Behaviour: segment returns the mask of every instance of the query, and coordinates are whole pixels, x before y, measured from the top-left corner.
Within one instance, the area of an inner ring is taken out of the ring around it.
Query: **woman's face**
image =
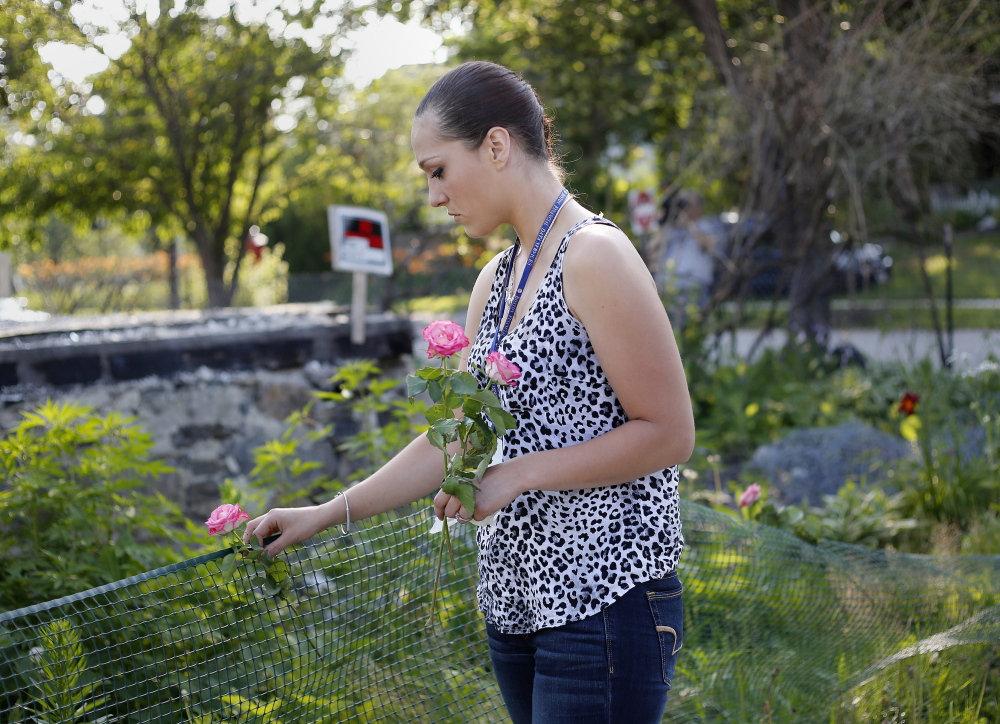
[[[455,221],[463,224],[469,237],[480,238],[488,235],[504,222],[496,203],[498,197],[493,183],[496,179],[496,172],[489,160],[489,150],[484,146],[471,152],[461,141],[444,141],[440,139],[436,120],[431,116],[420,116],[414,120],[411,135],[411,144],[418,163],[428,177],[429,202],[434,207],[444,206]]]

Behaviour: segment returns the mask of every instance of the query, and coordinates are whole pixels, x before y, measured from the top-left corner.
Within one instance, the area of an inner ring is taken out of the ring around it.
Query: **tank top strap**
[[[618,229],[619,227],[613,222],[603,217],[603,214],[599,214],[580,221],[565,234],[555,257],[559,258],[564,254],[570,240],[576,232],[585,227],[593,224],[606,225]]]

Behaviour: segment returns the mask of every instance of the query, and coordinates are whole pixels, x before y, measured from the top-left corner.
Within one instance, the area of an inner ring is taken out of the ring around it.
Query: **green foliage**
[[[430,224],[448,222],[447,216],[427,205],[425,177],[415,164],[409,142],[409,133],[414,113],[422,96],[442,72],[442,67],[416,66],[392,70],[366,88],[345,92],[339,104],[317,118],[306,119],[297,131],[297,143],[285,162],[285,174],[296,180],[288,194],[288,204],[280,216],[266,225],[264,230],[272,240],[285,244],[291,273],[330,271],[330,251],[326,209],[329,204],[361,206],[382,209],[387,213],[393,234],[421,229]],[[394,249],[412,253],[409,243],[394,237]]]
[[[732,501],[739,498],[743,491],[734,483],[733,495],[722,498],[703,492],[690,496],[693,500],[709,502],[716,511],[732,515],[742,515],[745,519],[788,532],[809,543],[817,543],[824,540],[876,548],[899,544],[902,532],[916,529],[919,524],[917,520],[905,517],[905,497],[902,493],[888,494],[881,487],[865,488],[849,480],[835,495],[824,495],[820,506],[796,505],[783,505],[770,500],[771,489],[767,482],[753,476],[741,476],[743,481],[751,480],[761,488],[760,499],[736,512],[731,506]]]
[[[872,547],[884,547],[897,541],[900,532],[918,527],[917,520],[904,517],[904,496],[900,493],[890,495],[878,488],[866,490],[849,481],[836,494],[823,496],[823,505],[814,511],[819,521],[817,538]]]
[[[474,513],[476,484],[482,477],[497,450],[499,440],[508,430],[516,428],[516,420],[505,410],[496,395],[488,389],[481,389],[475,377],[469,373],[448,369],[448,358],[443,358],[441,368],[426,367],[407,377],[407,389],[410,399],[426,391],[434,404],[423,412],[430,426],[427,435],[428,441],[443,452],[445,477],[441,490],[458,498],[470,516]],[[456,410],[462,410],[462,417],[456,416]]]
[[[315,474],[322,469],[320,463],[315,461],[303,461],[301,457],[303,445],[316,443],[328,437],[332,426],[319,424],[311,418],[312,400],[303,410],[292,412],[285,421],[287,427],[280,437],[266,442],[253,450],[254,466],[250,473],[251,491],[260,491],[265,495],[278,495],[283,502],[288,502],[304,495],[308,496],[341,489],[339,484],[326,474]],[[233,495],[236,491],[233,486],[228,486],[229,496],[223,495],[222,499],[233,504],[240,502],[241,495]]]
[[[232,486],[227,487],[227,502],[240,502],[241,496],[249,495],[255,499],[252,505],[263,504],[259,498],[275,495],[285,504],[306,498],[314,502],[325,500],[354,482],[363,479],[386,463],[427,427],[415,421],[427,405],[392,395],[400,388],[400,381],[381,377],[382,371],[374,361],[362,359],[343,364],[331,379],[336,391],[315,391],[315,399],[330,401],[346,407],[359,429],[341,440],[338,449],[349,458],[350,474],[342,479],[330,471],[323,470],[320,462],[302,459],[307,447],[329,439],[334,432],[334,425],[318,423],[313,414],[314,401],[287,417],[285,430],[279,438],[265,442],[253,451],[254,466],[250,473],[250,491],[238,491]]]
[[[39,724],[74,724],[83,720],[104,704],[106,698],[95,696],[101,684],[92,681],[86,656],[77,631],[68,619],[57,619],[41,627],[37,646],[31,650],[32,667],[27,676],[32,686],[33,712],[34,720]]]
[[[24,420],[0,441],[0,470],[4,489],[0,491],[0,526],[6,532],[0,540],[0,608],[9,609],[55,598],[132,575],[180,559],[179,552],[164,543],[170,541],[195,542],[201,538],[193,527],[162,494],[151,495],[141,492],[146,483],[170,469],[162,463],[148,458],[153,443],[149,434],[116,412],[102,416],[74,403],[48,402],[24,415]]]
[[[765,350],[755,362],[730,365],[712,365],[701,355],[691,354],[684,363],[692,378],[690,386],[699,446],[722,454],[725,459],[742,459],[750,455],[759,445],[774,441],[792,428],[824,426],[845,420],[847,416],[831,360],[811,342],[801,346],[793,343],[780,350]]]
[[[875,384],[883,389],[881,395],[872,395],[876,402],[859,405],[858,412],[876,415],[880,401],[882,406],[881,424],[895,432],[914,435],[918,457],[912,461],[901,464],[893,476],[902,493],[906,513],[923,521],[952,523],[962,529],[983,512],[992,508],[1000,510],[1000,374],[995,363],[986,363],[978,369],[965,374],[936,370],[926,361],[908,370],[889,371]],[[920,395],[915,416],[902,418],[895,409],[906,390]],[[891,395],[889,404],[885,404],[886,393]]]
[[[1000,681],[997,668],[998,652],[995,646],[975,645],[920,656],[896,665],[845,696],[831,718],[835,724],[901,724],[920,721],[929,724],[986,724],[1000,719]]]
[[[631,152],[639,143],[664,142],[677,128],[689,125],[694,91],[699,83],[712,84],[715,77],[700,50],[700,38],[687,30],[681,7],[668,3],[621,0],[563,3],[556,0],[470,3],[461,0],[438,3],[407,2],[392,4],[393,11],[405,17],[425,10],[444,27],[454,17],[462,17],[471,30],[453,41],[461,60],[490,59],[520,72],[537,90],[555,119],[560,154],[566,161],[570,175],[569,185],[591,205],[600,205],[607,214],[624,208],[625,185],[612,184],[612,165],[630,166]],[[390,3],[381,2],[377,5],[388,11]]]
[[[339,388],[336,392],[315,392],[318,398],[345,403],[359,422],[362,429],[343,440],[340,449],[351,457],[355,469],[347,479],[347,483],[365,478],[378,469],[399,452],[427,427],[414,421],[426,408],[425,404],[404,398],[392,397],[391,393],[399,388],[399,380],[381,379],[381,370],[372,360],[360,360],[342,365],[330,380]]]
[[[28,216],[43,218],[51,213],[87,218],[132,217],[136,223],[187,234],[199,251],[206,276],[208,302],[214,306],[230,303],[235,293],[248,229],[271,218],[287,190],[276,176],[279,158],[291,145],[287,134],[305,119],[322,115],[338,95],[333,81],[343,66],[338,39],[357,23],[349,4],[319,24],[320,3],[272,10],[263,20],[234,5],[219,12],[201,0],[193,0],[155,15],[133,2],[126,2],[119,31],[132,45],[84,88],[75,88],[56,77],[47,102],[32,109],[38,119],[32,123],[36,144],[13,147],[11,161],[0,173],[0,216],[15,220]],[[76,33],[88,45],[100,48],[102,28],[80,25]]]

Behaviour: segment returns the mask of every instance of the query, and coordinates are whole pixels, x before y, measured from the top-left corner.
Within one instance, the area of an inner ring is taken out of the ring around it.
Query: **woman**
[[[491,63],[474,62],[453,69],[435,83],[417,109],[410,140],[419,165],[428,177],[430,204],[445,209],[474,238],[487,236],[504,223],[512,225],[521,241],[486,265],[472,292],[467,320],[475,341],[463,353],[463,368],[482,369],[484,357],[494,345],[523,370],[518,386],[501,389],[501,399],[519,425],[504,438],[504,461],[491,467],[481,481],[473,516],[479,521],[496,512],[494,524],[479,529],[479,604],[485,615],[491,655],[504,700],[514,724],[566,722],[659,722],[682,638],[681,589],[675,569],[681,550],[676,464],[689,459],[695,430],[684,373],[667,317],[642,259],[622,232],[565,195],[551,147],[549,122],[533,89],[511,71]],[[269,547],[272,554],[345,520],[372,516],[429,495],[442,484],[443,464],[440,453],[422,435],[371,477],[321,507],[273,510],[247,524],[247,538],[282,533]],[[439,491],[434,500],[435,514],[466,522],[471,517],[457,499]]]

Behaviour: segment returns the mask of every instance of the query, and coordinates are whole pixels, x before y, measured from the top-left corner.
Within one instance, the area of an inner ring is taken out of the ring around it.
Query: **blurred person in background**
[[[661,204],[660,227],[654,240],[649,260],[654,279],[661,294],[670,297],[669,304],[671,319],[675,326],[682,327],[688,307],[693,306],[700,311],[706,307],[713,284],[723,231],[721,220],[715,217],[702,218],[702,196],[691,190],[682,190],[665,197]]]

